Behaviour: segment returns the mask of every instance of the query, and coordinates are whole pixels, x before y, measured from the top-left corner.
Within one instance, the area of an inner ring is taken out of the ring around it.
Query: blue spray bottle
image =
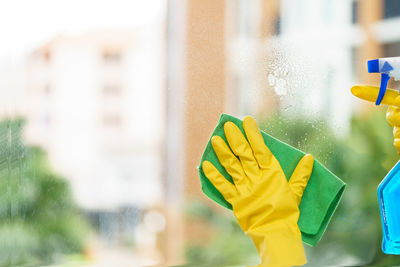
[[[378,196],[380,207],[381,216],[383,233],[382,251],[387,254],[395,254],[400,255],[400,160],[392,169],[383,180],[378,187]]]
[[[382,251],[387,254],[395,254],[400,255],[400,160],[390,171],[382,181],[378,187],[378,196],[382,222],[383,234]],[[395,57],[391,58],[381,58],[368,61],[368,73],[381,73],[381,83],[379,93],[375,104],[379,106],[386,92],[388,81],[392,77],[396,80],[400,80],[400,57]]]

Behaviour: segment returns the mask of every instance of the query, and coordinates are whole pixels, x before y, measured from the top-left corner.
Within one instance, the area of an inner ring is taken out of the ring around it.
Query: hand
[[[229,147],[219,135],[212,138],[212,146],[220,162],[233,179],[234,184],[225,179],[223,175],[208,161],[203,162],[202,168],[206,176],[232,206],[234,214],[243,230],[253,241],[260,255],[263,266],[285,266],[302,265],[306,263],[306,259],[300,232],[297,223],[299,216],[299,206],[303,192],[311,175],[314,160],[311,155],[306,155],[301,159],[288,182],[279,163],[264,143],[263,138],[254,119],[250,117],[246,117],[243,122],[243,126],[247,139],[233,122],[225,122],[224,129]]]
[[[397,96],[394,101],[394,105],[389,106],[386,115],[387,120],[390,126],[393,127],[394,142],[393,144],[399,155],[400,153],[400,96]]]
[[[393,143],[399,154],[400,154],[400,98],[398,90],[387,89],[384,97],[381,103],[390,105],[387,111],[386,116],[388,122],[391,127],[393,127],[394,143]],[[351,88],[351,92],[357,97],[368,101],[375,102],[379,92],[379,87],[372,86],[366,85],[356,85]]]

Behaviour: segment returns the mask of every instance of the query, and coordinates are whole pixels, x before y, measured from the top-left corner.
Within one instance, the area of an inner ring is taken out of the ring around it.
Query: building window
[[[238,25],[237,23],[238,34],[241,36],[250,36],[252,35],[252,31],[253,17],[251,16],[251,12],[254,4],[252,1],[242,0],[237,0],[237,19]]]
[[[352,75],[352,79],[355,81],[361,78],[363,74],[365,71],[364,61],[362,60],[360,47],[351,47],[350,53],[351,55],[351,59]]]
[[[359,19],[358,17],[359,15],[359,1],[357,0],[353,0],[352,2],[351,13],[352,11],[351,17],[352,15],[351,20],[352,24],[357,24]]]
[[[275,33],[276,35],[280,35],[281,33],[281,19],[279,15],[275,20]]]
[[[384,3],[384,18],[389,18],[396,17],[400,16],[400,1],[398,0],[385,0]]]
[[[46,95],[50,95],[51,91],[51,87],[49,83],[46,83],[43,88],[43,93]]]
[[[383,45],[383,53],[384,57],[395,57],[400,55],[400,42],[391,42],[393,43],[388,43]]]
[[[122,59],[122,55],[121,51],[117,50],[104,50],[102,54],[102,58],[104,63],[109,64],[116,64],[120,63]]]
[[[114,84],[105,84],[102,89],[102,92],[104,96],[116,96],[121,95],[122,89],[120,85]]]
[[[117,127],[121,125],[122,123],[122,119],[120,115],[118,114],[105,114],[104,116],[103,114],[102,122],[104,126],[109,127]]]
[[[41,114],[38,118],[39,122],[43,128],[47,128],[51,123],[51,119],[49,114],[45,112]]]
[[[50,62],[51,58],[51,53],[47,48],[44,52],[43,50],[43,58],[46,63]]]

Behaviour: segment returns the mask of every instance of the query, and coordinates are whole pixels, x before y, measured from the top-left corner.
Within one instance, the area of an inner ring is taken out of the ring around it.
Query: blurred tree
[[[89,229],[85,221],[74,204],[68,183],[63,179],[52,172],[48,164],[45,152],[39,148],[24,145],[21,136],[23,129],[24,121],[20,119],[6,120],[0,122],[0,228],[0,266],[35,265],[54,262],[63,254],[68,253],[81,252]]]
[[[245,235],[230,211],[223,212],[212,209],[205,203],[198,201],[190,201],[186,211],[187,221],[196,221],[202,223],[209,233],[210,238],[204,244],[204,240],[189,240],[186,249],[186,258],[187,266],[224,266],[253,263],[255,264],[259,262],[257,250],[250,239]]]

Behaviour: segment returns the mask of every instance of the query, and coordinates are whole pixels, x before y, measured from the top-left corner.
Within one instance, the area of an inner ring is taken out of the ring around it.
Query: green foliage
[[[244,233],[236,221],[231,212],[221,213],[211,209],[210,207],[200,202],[193,201],[188,206],[186,213],[189,220],[194,220],[202,222],[208,226],[209,230],[212,234],[212,238],[207,244],[201,243],[197,243],[193,240],[186,248],[186,258],[187,266],[227,266],[232,265],[253,263],[255,264],[259,261],[256,249],[249,238]]]
[[[0,252],[0,266],[50,263],[62,254],[82,251],[84,241],[89,229],[73,202],[69,185],[65,180],[52,172],[48,165],[45,152],[39,148],[24,145],[21,136],[24,124],[24,120],[6,120],[0,123]]]

